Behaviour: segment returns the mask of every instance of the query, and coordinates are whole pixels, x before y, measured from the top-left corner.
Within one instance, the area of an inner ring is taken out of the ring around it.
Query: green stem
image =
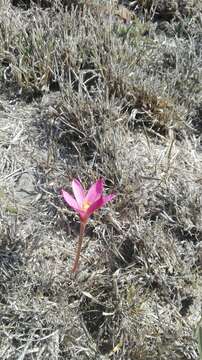
[[[78,245],[77,249],[76,256],[72,270],[72,272],[76,272],[78,269],[78,265],[81,251],[82,245],[82,243],[84,235],[86,224],[86,222],[81,222],[80,225],[80,232],[79,236]]]

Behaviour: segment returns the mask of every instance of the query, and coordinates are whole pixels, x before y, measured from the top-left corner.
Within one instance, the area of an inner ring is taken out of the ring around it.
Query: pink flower
[[[94,212],[98,209],[104,206],[107,202],[112,200],[116,196],[113,194],[106,196],[103,195],[104,182],[103,179],[100,179],[93,184],[87,193],[81,184],[78,180],[72,180],[72,186],[74,197],[73,197],[68,193],[62,189],[62,195],[66,203],[71,207],[79,214],[81,222],[80,225],[80,231],[76,256],[72,270],[74,273],[78,270],[80,254],[81,253],[82,243],[84,236],[85,229],[88,219],[92,214]]]
[[[104,206],[107,202],[112,200],[115,196],[115,194],[104,196],[103,193],[104,184],[104,180],[102,179],[97,180],[90,188],[87,193],[81,184],[78,180],[74,179],[72,182],[72,187],[75,199],[66,191],[62,190],[62,195],[66,203],[78,213],[82,222],[86,223],[88,219],[92,214],[94,212],[98,209]]]

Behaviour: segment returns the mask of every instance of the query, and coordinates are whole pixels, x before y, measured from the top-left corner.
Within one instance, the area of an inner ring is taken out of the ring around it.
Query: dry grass
[[[0,89],[0,257],[0,356],[2,360],[21,359],[91,359],[138,360],[199,359],[194,332],[201,315],[202,218],[201,205],[202,182],[201,121],[201,28],[202,8],[199,2],[175,2],[175,12],[164,7],[160,14],[162,1],[125,1],[130,13],[125,14],[116,3],[89,1],[71,2],[72,7],[65,8],[57,2],[40,2],[41,7],[25,1],[22,7],[13,7],[8,0],[0,2]],[[86,187],[99,176],[106,178],[106,190],[117,192],[116,200],[94,216],[88,224],[79,274],[73,278],[71,271],[78,232],[78,219],[64,204],[59,194],[62,186],[70,191],[71,178],[80,177]]]

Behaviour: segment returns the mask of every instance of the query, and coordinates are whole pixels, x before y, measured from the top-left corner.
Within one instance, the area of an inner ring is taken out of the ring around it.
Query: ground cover
[[[106,1],[34,2],[1,0],[0,5],[0,287],[0,359],[132,359],[136,360],[199,359],[194,332],[201,317],[202,215],[201,211],[202,175],[201,41],[202,7],[200,1],[126,1],[118,3]],[[106,193],[116,192],[116,199],[94,215],[87,226],[79,273],[75,277],[71,272],[79,228],[78,218],[64,203],[60,195],[61,187],[71,192],[71,180],[79,177],[86,188],[99,177],[105,178]]]

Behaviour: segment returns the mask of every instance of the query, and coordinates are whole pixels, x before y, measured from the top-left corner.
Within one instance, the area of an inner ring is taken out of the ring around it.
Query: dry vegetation
[[[198,360],[198,355],[194,332],[201,315],[202,227],[202,94],[201,90],[202,48],[202,6],[200,1],[120,1],[120,3],[91,0],[85,1],[18,1],[0,0],[0,360],[86,359],[107,360]],[[106,178],[106,190],[117,192],[116,200],[94,216],[88,225],[79,273],[74,277],[70,271],[75,251],[79,220],[65,205],[60,197],[61,186],[69,190],[72,178],[80,177],[86,187],[99,176]]]

